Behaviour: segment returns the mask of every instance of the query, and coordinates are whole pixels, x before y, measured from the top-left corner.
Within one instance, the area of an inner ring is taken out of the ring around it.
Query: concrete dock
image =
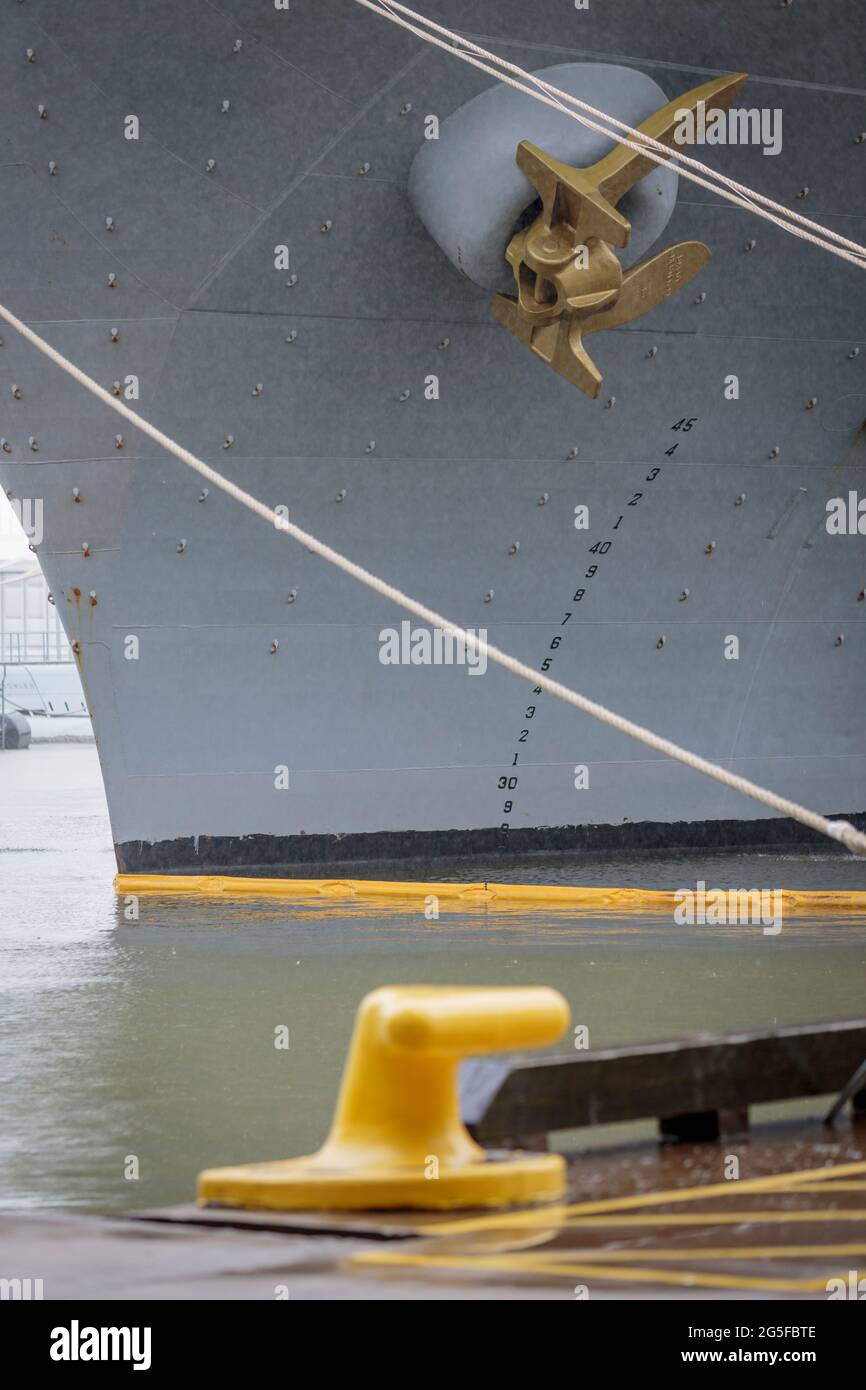
[[[856,1298],[866,1273],[866,1123],[860,1118],[829,1129],[817,1123],[789,1123],[753,1129],[749,1137],[733,1142],[632,1145],[570,1158],[567,1201],[509,1212],[322,1214],[265,1214],[178,1207],[125,1219],[0,1214],[4,1277],[41,1279],[44,1299],[123,1300],[447,1300],[656,1298],[661,1299],[739,1298],[824,1300]]]

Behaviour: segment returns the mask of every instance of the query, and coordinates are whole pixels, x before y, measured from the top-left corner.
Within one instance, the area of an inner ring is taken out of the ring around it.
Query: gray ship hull
[[[128,25],[94,2],[6,8],[0,64],[12,114],[0,143],[0,294],[6,304],[105,386],[137,378],[141,413],[269,505],[384,578],[506,650],[660,734],[817,810],[855,817],[866,808],[866,736],[863,536],[828,534],[827,500],[865,492],[863,273],[692,186],[681,186],[665,240],[703,239],[714,255],[698,281],[634,326],[592,339],[605,387],[592,402],[536,360],[490,317],[489,295],[457,272],[413,213],[405,187],[430,112],[444,119],[491,82],[346,0],[305,6],[145,4]],[[120,421],[11,332],[4,332],[0,481],[14,496],[44,499],[44,538],[34,547],[77,655],[96,734],[120,868],[149,871],[297,871],[297,866],[530,850],[792,842],[808,834],[490,666],[382,664],[383,634],[407,616],[218,493],[167,455]],[[756,13],[734,20],[693,0],[678,5],[676,33],[659,33],[638,4],[589,9],[470,0],[424,5],[528,68],[600,58],[646,71],[670,97],[722,70],[749,68],[748,104],[784,110],[784,150],[771,159],[752,146],[699,152],[708,162],[790,204],[806,185],[808,214],[862,243],[866,235],[857,3]],[[139,139],[124,138],[129,113],[140,118]],[[589,528],[575,529],[575,507],[589,507]]]

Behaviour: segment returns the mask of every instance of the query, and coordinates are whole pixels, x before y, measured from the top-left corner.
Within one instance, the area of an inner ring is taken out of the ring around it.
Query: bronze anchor
[[[558,373],[595,399],[603,379],[583,344],[584,335],[630,322],[651,310],[689,282],[711,256],[702,242],[688,241],[671,245],[624,272],[612,247],[627,247],[632,225],[615,209],[622,196],[655,166],[655,160],[619,143],[604,159],[586,168],[569,167],[524,139],[517,148],[516,161],[538,191],[543,208],[532,224],[512,238],[505,255],[515,274],[517,298],[497,293],[491,305],[494,317]],[[748,74],[740,73],[707,82],[657,110],[636,129],[671,148],[683,112],[695,112],[701,102],[726,111],[746,82]]]

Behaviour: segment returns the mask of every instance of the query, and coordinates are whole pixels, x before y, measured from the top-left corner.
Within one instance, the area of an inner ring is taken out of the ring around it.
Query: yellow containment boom
[[[441,907],[454,909],[476,906],[496,908],[536,907],[569,908],[576,912],[633,912],[671,915],[682,901],[683,891],[604,886],[522,885],[487,882],[450,883],[407,881],[340,879],[307,879],[193,875],[119,875],[115,876],[114,887],[119,895],[222,897],[226,899],[261,898],[345,900],[382,899],[410,903],[436,897]],[[786,918],[827,913],[866,914],[866,890],[804,890],[772,889]]]
[[[367,995],[360,1005],[330,1134],[323,1147],[313,1155],[287,1160],[208,1170],[198,1176],[198,1199],[201,1204],[272,1210],[450,1209],[518,1204],[560,1199],[565,1191],[566,1164],[560,1155],[513,1152],[490,1156],[471,1138],[460,1118],[457,1077],[461,1059],[469,1056],[552,1044],[570,1024],[569,1007],[560,993],[546,987],[502,988],[389,986]]]

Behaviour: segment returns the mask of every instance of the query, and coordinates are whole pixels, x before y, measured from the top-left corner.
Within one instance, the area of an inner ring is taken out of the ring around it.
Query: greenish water
[[[657,917],[587,919],[563,912],[446,911],[433,923],[418,910],[303,903],[241,904],[141,899],[141,920],[128,924],[111,886],[115,865],[94,748],[62,745],[0,755],[0,1206],[112,1211],[190,1200],[199,1168],[216,1164],[287,1156],[314,1148],[325,1135],[358,999],[381,983],[551,984],[567,995],[575,1023],[588,1025],[591,1046],[863,1015],[866,1004],[866,922],[839,918],[786,922],[778,936],[764,936],[759,926],[681,926]],[[700,878],[711,888],[865,888],[866,865],[849,857],[821,854],[654,858],[479,866],[437,877],[689,888]],[[289,1050],[274,1048],[275,1028],[289,1028]],[[138,1160],[138,1181],[123,1176],[130,1154]]]

